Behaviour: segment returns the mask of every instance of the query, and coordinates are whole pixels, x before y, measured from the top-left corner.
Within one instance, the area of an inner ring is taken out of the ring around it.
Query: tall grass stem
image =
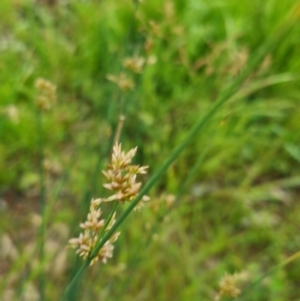
[[[39,231],[38,245],[39,261],[42,266],[43,266],[45,254],[45,247],[44,247],[46,227],[46,194],[45,177],[43,165],[44,158],[44,154],[43,119],[43,114],[41,110],[37,110],[37,123],[38,145],[38,161],[39,169],[40,191],[40,214],[42,219],[41,224]],[[40,297],[40,301],[43,301],[45,297],[45,277],[43,272],[39,275],[38,284],[39,291]]]
[[[230,83],[213,103],[206,113],[196,122],[184,139],[173,151],[163,164],[159,170],[155,173],[153,175],[142,189],[134,201],[132,201],[122,214],[116,221],[109,231],[105,234],[103,238],[94,248],[93,254],[97,254],[106,242],[114,233],[132,211],[145,194],[154,186],[171,165],[179,156],[182,152],[196,136],[200,133],[222,105],[232,97],[247,78],[259,65],[263,58],[273,50],[281,41],[287,37],[292,27],[293,23],[289,22],[285,22],[278,30],[276,34],[265,43],[252,58],[244,71],[240,73],[240,75]],[[62,300],[64,300],[72,290],[75,282],[74,279],[78,279],[87,266],[86,262],[75,275],[71,282],[64,293]]]

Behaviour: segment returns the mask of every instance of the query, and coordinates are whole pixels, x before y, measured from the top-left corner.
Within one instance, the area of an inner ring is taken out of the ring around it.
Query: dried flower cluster
[[[134,199],[137,195],[141,186],[141,182],[136,182],[136,178],[137,174],[145,174],[148,166],[130,165],[132,158],[136,155],[137,148],[132,149],[126,154],[121,148],[121,144],[116,144],[113,148],[112,159],[111,164],[108,165],[107,171],[103,171],[104,175],[109,182],[109,183],[102,185],[106,188],[115,192],[115,193],[104,201],[118,201],[123,203],[126,201],[130,201]],[[149,196],[144,196],[143,199],[145,201],[149,200]]]
[[[107,75],[107,79],[112,82],[116,84],[122,91],[129,91],[134,89],[135,85],[132,79],[125,74],[123,73],[119,74],[121,75]]]
[[[158,197],[154,200],[151,203],[150,207],[154,212],[158,212],[159,210],[164,209],[171,208],[174,204],[176,200],[176,196],[172,194],[162,194],[162,195]]]
[[[37,96],[36,103],[39,109],[44,110],[49,110],[55,102],[56,100],[56,86],[54,85],[49,81],[42,78],[38,78],[35,83],[35,85],[37,92]]]
[[[161,26],[156,22],[152,20],[150,22],[149,20],[150,33],[154,36],[160,37],[162,35],[161,30]]]
[[[14,105],[9,105],[5,107],[0,111],[10,120],[10,121],[16,124],[19,123],[20,118],[19,117],[19,112],[18,108]]]
[[[145,63],[145,59],[141,57],[134,57],[132,58],[128,58],[124,60],[123,65],[126,68],[131,71],[135,73],[141,73],[144,65]]]
[[[115,222],[115,212],[106,228],[104,228],[105,224],[105,220],[101,218],[102,212],[99,206],[102,201],[101,199],[91,200],[90,209],[87,218],[85,222],[80,224],[80,228],[84,229],[84,233],[80,233],[79,237],[71,239],[69,241],[70,246],[77,249],[76,253],[85,259],[87,259],[92,252],[95,246],[98,239],[99,234],[109,230]],[[106,264],[108,258],[111,258],[113,253],[113,244],[117,239],[120,233],[116,232],[104,245],[100,250],[98,254],[91,260],[90,265],[94,263],[99,260]]]
[[[241,292],[241,290],[237,287],[237,283],[239,276],[235,274],[231,275],[226,273],[222,278],[219,283],[219,291],[215,299],[216,300],[220,300],[221,297],[229,297],[234,298],[238,296]]]
[[[79,226],[84,230],[77,238],[73,238],[69,240],[69,246],[78,250],[75,252],[85,259],[89,258],[97,243],[103,236],[112,227],[115,222],[116,212],[112,212],[112,216],[107,220],[102,218],[102,212],[99,205],[103,202],[114,201],[124,203],[124,202],[133,200],[137,195],[142,184],[136,181],[137,174],[145,174],[148,167],[146,166],[142,167],[130,164],[132,159],[136,153],[137,148],[135,148],[126,153],[121,149],[121,144],[117,143],[113,148],[112,159],[107,170],[102,172],[110,183],[104,184],[104,187],[114,192],[114,194],[107,198],[96,199],[91,201],[90,208],[86,221]],[[113,244],[117,239],[120,233],[121,232],[116,232],[103,246],[95,257],[91,259],[90,266],[97,261],[107,262],[107,259],[112,257],[114,248]],[[149,196],[144,196],[143,201],[149,200]],[[139,205],[135,208],[139,209],[143,205]]]

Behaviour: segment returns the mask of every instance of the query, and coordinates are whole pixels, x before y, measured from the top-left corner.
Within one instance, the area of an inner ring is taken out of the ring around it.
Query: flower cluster
[[[35,87],[37,91],[37,96],[36,103],[39,109],[44,110],[49,110],[53,104],[56,100],[56,86],[54,85],[49,81],[42,78],[38,78],[35,83]]]
[[[106,188],[114,192],[115,193],[104,201],[117,201],[123,203],[126,201],[132,201],[137,195],[141,186],[141,182],[136,182],[136,178],[137,174],[145,174],[148,166],[130,165],[132,158],[136,155],[137,148],[132,149],[126,154],[121,148],[121,144],[116,144],[113,148],[112,159],[111,164],[108,165],[107,171],[102,171],[109,183],[102,185]],[[144,196],[142,200],[145,201],[149,200],[149,196]]]
[[[111,74],[107,75],[107,79],[112,82],[116,84],[122,91],[129,91],[134,89],[135,85],[133,80],[125,74],[123,73],[122,73],[118,75],[113,75]]]
[[[99,206],[102,201],[101,199],[91,200],[90,209],[87,218],[85,222],[80,224],[80,228],[84,229],[84,232],[80,234],[78,238],[74,238],[69,240],[69,245],[74,248],[77,249],[76,253],[84,259],[88,258],[92,252],[95,246],[98,239],[99,234],[103,231],[107,231],[111,228],[115,221],[115,212],[106,228],[104,228],[105,224],[105,220],[101,218],[102,212]],[[111,258],[113,253],[113,244],[117,239],[120,233],[116,232],[104,245],[100,250],[96,256],[91,260],[90,265],[94,263],[99,260],[106,264],[108,258]]]
[[[219,283],[219,291],[215,299],[216,300],[220,300],[221,297],[230,297],[234,298],[238,296],[241,292],[241,290],[237,287],[237,283],[239,279],[239,275],[237,274],[235,274],[231,275],[226,273],[222,278]]]
[[[126,154],[121,148],[121,144],[117,143],[113,148],[112,159],[107,170],[102,172],[110,183],[104,184],[104,187],[114,192],[114,194],[107,198],[100,198],[91,201],[90,208],[86,222],[79,224],[83,231],[78,238],[73,238],[69,240],[69,246],[76,249],[76,253],[84,259],[88,259],[95,248],[97,243],[113,225],[116,219],[116,212],[113,212],[107,220],[101,218],[102,212],[99,205],[103,202],[114,201],[124,203],[124,202],[133,200],[137,195],[141,186],[141,183],[136,182],[136,174],[146,174],[147,166],[142,167],[130,164],[132,159],[136,153],[137,148],[132,149]],[[107,262],[107,259],[112,257],[114,248],[113,244],[117,239],[120,233],[121,232],[115,232],[112,236],[103,246],[99,251],[97,255],[91,259],[90,266],[97,261]],[[144,196],[143,201],[149,200],[149,196]],[[139,209],[143,205],[139,205],[135,208]]]
[[[2,112],[10,121],[16,124],[19,123],[19,112],[18,108],[14,105],[9,105],[5,107],[0,111]]]
[[[128,58],[123,61],[123,66],[129,70],[135,73],[142,73],[142,71],[145,61],[145,59],[141,57],[134,57],[132,58]]]

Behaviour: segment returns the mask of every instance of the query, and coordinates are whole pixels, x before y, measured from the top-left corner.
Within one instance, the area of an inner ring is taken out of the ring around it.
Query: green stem
[[[237,91],[239,87],[254,69],[255,69],[265,56],[268,53],[273,49],[284,35],[286,36],[290,27],[282,29],[282,31],[262,47],[254,57],[247,68],[232,82],[217,99],[208,110],[204,116],[198,120],[198,121],[191,129],[184,140],[175,148],[169,157],[158,171],[153,175],[142,189],[136,199],[130,203],[130,204],[108,232],[105,235],[98,245],[95,248],[95,252],[99,251],[106,241],[111,237],[118,227],[119,227],[142,198],[152,187],[167,170],[172,163],[178,158],[181,153],[198,133],[202,129],[205,127],[208,122],[221,106]]]
[[[159,179],[167,170],[172,163],[177,159],[182,152],[197,134],[205,127],[208,122],[222,105],[237,91],[240,86],[259,64],[265,56],[267,54],[278,45],[282,38],[286,38],[292,26],[283,26],[279,32],[262,47],[252,59],[247,67],[224,91],[212,105],[203,117],[199,119],[197,123],[192,128],[180,145],[176,147],[168,158],[157,172],[153,175],[142,189],[136,199],[130,203],[130,204],[123,213],[116,221],[109,231],[108,231],[99,242],[94,249],[93,254],[98,253],[105,243],[110,238],[120,225],[121,225],[145,194],[147,194],[149,191]],[[74,284],[73,279],[65,293],[66,296],[70,290],[71,291]],[[81,269],[75,274],[74,278],[78,278],[87,265]]]
[[[274,273],[281,268],[282,268],[295,260],[300,258],[300,251],[297,252],[276,266],[274,267],[264,274],[260,276],[260,277],[245,288],[243,290],[243,296],[241,296],[236,299],[231,299],[234,300],[243,300],[246,296],[245,297],[245,292],[250,291],[248,290],[253,289],[257,284],[261,283],[263,279],[264,279],[268,276]],[[249,299],[249,295],[247,295],[247,299]]]
[[[45,178],[43,166],[44,154],[44,149],[43,144],[44,146],[43,135],[43,125],[42,112],[38,109],[37,116],[37,123],[38,141],[39,163],[38,161],[39,167],[40,189],[40,213],[42,218],[42,222],[39,231],[38,247],[39,253],[39,261],[42,266],[44,262],[45,253],[44,246],[46,227],[46,216],[45,203],[46,195]],[[40,301],[43,301],[45,297],[45,278],[43,272],[39,277],[39,287]]]
[[[198,158],[196,162],[192,168],[191,169],[186,178],[182,183],[180,186],[180,187],[176,196],[176,202],[178,202],[183,194],[186,190],[188,186],[191,182],[195,176],[200,167],[204,160],[208,152],[209,148],[208,146],[207,148],[205,148],[201,155]]]
[[[72,279],[65,291],[61,299],[61,301],[66,300],[73,288],[76,284],[84,270],[86,269],[89,264],[89,262],[87,259],[81,266],[80,268]]]

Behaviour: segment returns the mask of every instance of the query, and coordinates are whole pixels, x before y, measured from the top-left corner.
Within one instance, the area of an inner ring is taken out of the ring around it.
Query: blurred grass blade
[[[255,286],[259,284],[267,277],[275,273],[280,269],[284,267],[290,263],[300,258],[300,251],[297,252],[273,268],[261,276],[255,281],[248,286],[243,290],[243,295],[240,296],[240,297],[230,300],[242,300],[247,298],[248,301],[249,299],[249,295],[245,295],[245,292],[247,292]]]
[[[243,88],[231,98],[231,101],[239,100],[240,99],[250,95],[255,92],[261,89],[265,88],[269,86],[288,82],[293,81],[297,79],[293,74],[286,73],[284,74],[280,74],[271,76],[262,80],[260,80],[257,82],[252,82],[250,85]]]
[[[291,143],[286,143],[284,146],[284,148],[289,155],[293,158],[299,162],[300,162],[300,148],[297,146]]]

